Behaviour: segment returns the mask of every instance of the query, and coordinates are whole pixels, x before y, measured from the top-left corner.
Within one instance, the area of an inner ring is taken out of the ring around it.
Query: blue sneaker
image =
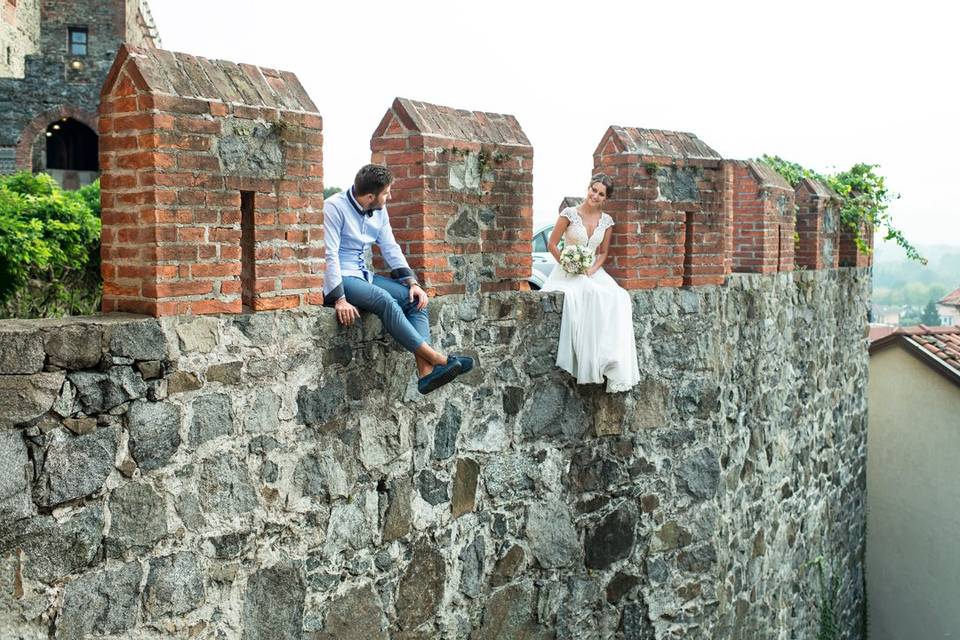
[[[474,367],[474,360],[472,357],[459,355],[450,354],[448,357],[456,360],[460,362],[461,368],[461,375],[470,372]]]
[[[422,394],[427,394],[450,382],[460,374],[462,369],[459,359],[448,357],[447,364],[435,366],[431,372],[418,380],[418,391]]]

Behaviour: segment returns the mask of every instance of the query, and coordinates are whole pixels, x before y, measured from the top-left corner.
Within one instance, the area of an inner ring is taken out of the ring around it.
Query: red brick
[[[234,299],[225,301],[219,300],[198,300],[189,302],[189,311],[194,314],[200,315],[213,314],[236,314],[242,312],[242,302],[239,297]]]

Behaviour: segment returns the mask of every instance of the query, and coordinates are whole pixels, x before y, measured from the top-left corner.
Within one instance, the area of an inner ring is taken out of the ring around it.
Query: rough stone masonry
[[[846,638],[856,637],[863,604],[862,581],[866,352],[861,326],[869,287],[868,271],[851,269],[733,276],[727,285],[633,291],[636,333],[643,383],[630,393],[608,396],[597,387],[578,386],[553,366],[561,300],[558,294],[511,292],[442,297],[431,304],[432,319],[446,347],[474,354],[481,365],[460,383],[423,398],[415,392],[413,370],[373,317],[351,329],[339,328],[330,310],[316,308],[213,317],[175,316],[157,320],[119,314],[57,321],[7,321],[0,330],[0,635],[4,638],[242,638],[246,639],[525,638],[814,638],[821,596],[816,558],[839,580],[838,609]]]

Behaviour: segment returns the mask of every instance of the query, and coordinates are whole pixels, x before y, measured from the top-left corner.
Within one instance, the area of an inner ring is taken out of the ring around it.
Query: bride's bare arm
[[[594,275],[603,265],[606,259],[612,236],[612,226],[605,229],[604,238],[597,250],[595,256],[595,260],[592,266],[588,270],[586,274],[588,276]]]
[[[547,243],[549,252],[559,263],[560,259],[560,252],[558,246],[559,241],[562,237],[565,230],[569,224],[569,219],[564,216],[559,216]]]

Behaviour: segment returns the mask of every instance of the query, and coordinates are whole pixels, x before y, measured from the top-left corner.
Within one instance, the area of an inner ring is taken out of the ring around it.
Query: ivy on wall
[[[764,155],[758,160],[769,165],[781,175],[794,188],[805,178],[818,180],[833,189],[841,198],[841,221],[852,231],[859,250],[865,254],[871,251],[863,234],[865,225],[870,230],[883,228],[885,232],[884,240],[893,241],[904,249],[908,258],[924,265],[928,262],[894,225],[889,209],[889,204],[900,196],[888,190],[884,177],[877,172],[878,165],[859,163],[845,171],[826,175],[816,172],[797,163],[785,160],[777,156]]]

